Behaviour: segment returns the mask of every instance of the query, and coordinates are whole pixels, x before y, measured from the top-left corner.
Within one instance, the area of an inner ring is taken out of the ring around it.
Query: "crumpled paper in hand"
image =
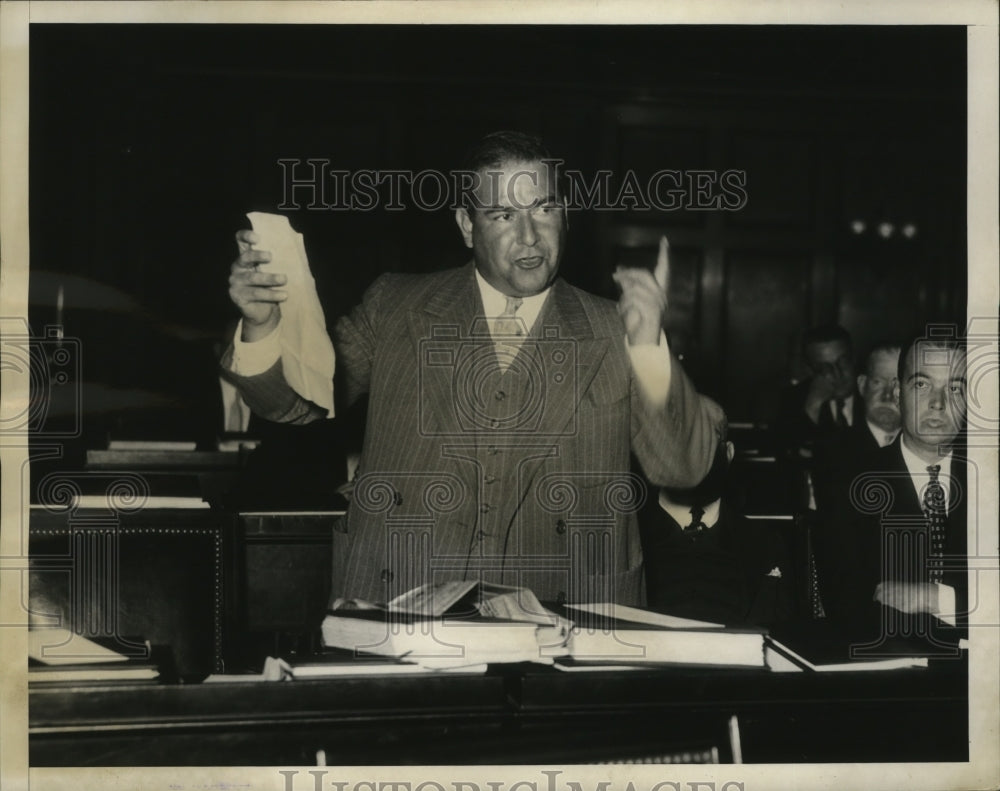
[[[285,274],[288,280],[284,288],[288,296],[281,306],[281,356],[284,375],[287,382],[300,396],[327,410],[328,417],[334,417],[333,384],[335,357],[333,344],[327,331],[323,309],[318,296],[307,258],[302,235],[293,230],[285,216],[259,212],[252,212],[247,215],[259,240],[255,248],[271,252],[271,263],[258,265],[261,271]]]

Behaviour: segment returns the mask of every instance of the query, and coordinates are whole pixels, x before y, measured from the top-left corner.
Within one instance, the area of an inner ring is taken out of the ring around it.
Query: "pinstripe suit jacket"
[[[646,494],[643,482],[629,473],[631,450],[654,485],[681,487],[697,484],[711,466],[722,410],[697,393],[675,358],[666,408],[652,409],[638,396],[624,340],[624,329],[614,304],[557,280],[530,335],[507,372],[500,370],[471,265],[428,275],[383,275],[368,289],[361,304],[336,324],[336,351],[348,403],[368,393],[368,420],[354,496],[346,518],[344,547],[336,549],[333,594],[384,601],[425,581],[469,577],[530,587],[546,600],[644,602],[642,559],[635,513]],[[279,363],[255,378],[233,377],[252,409],[270,420],[304,422],[318,417],[318,410],[295,394],[284,381]]]

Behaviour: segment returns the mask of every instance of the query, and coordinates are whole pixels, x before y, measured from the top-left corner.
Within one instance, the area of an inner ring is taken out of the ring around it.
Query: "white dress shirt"
[[[659,494],[658,502],[661,509],[683,528],[691,524],[692,519],[691,506],[676,503],[669,499],[662,489]],[[713,527],[719,519],[721,500],[717,499],[704,507],[704,512],[700,520],[708,530]]]
[[[853,426],[853,413],[854,395],[849,395],[844,399],[844,403],[841,411],[847,426]],[[828,410],[834,422],[837,423],[837,405],[835,399],[831,399],[826,403],[830,404]]]
[[[891,444],[900,433],[900,428],[892,432],[887,432],[877,426],[870,421],[866,419],[866,425],[879,447],[885,447]]]

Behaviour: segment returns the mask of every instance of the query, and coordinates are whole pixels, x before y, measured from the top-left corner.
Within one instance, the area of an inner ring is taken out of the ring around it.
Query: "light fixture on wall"
[[[860,237],[865,235],[871,226],[875,236],[882,240],[888,240],[897,235],[908,240],[914,239],[918,233],[918,227],[916,223],[911,221],[898,226],[892,222],[885,219],[870,225],[865,219],[857,218],[849,221],[849,228],[852,235]]]
[[[891,238],[895,231],[895,226],[891,223],[887,221],[882,221],[877,226],[876,230],[879,237],[883,239],[887,239]]]

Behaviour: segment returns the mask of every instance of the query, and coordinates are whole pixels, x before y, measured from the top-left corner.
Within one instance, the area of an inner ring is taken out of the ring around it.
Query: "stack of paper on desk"
[[[565,606],[560,615],[544,608],[530,590],[465,580],[423,586],[401,596],[384,606],[349,601],[337,603],[322,625],[325,646],[398,657],[435,669],[482,663],[537,662],[551,664],[555,658],[567,665],[634,665],[683,664],[743,667],[764,667],[763,630],[737,629],[606,603]]]
[[[570,666],[577,668],[587,664],[642,665],[675,664],[738,667],[764,667],[764,631],[759,629],[734,629],[711,623],[691,620],[609,603],[566,605],[567,614],[572,611],[575,623],[569,641]]]

